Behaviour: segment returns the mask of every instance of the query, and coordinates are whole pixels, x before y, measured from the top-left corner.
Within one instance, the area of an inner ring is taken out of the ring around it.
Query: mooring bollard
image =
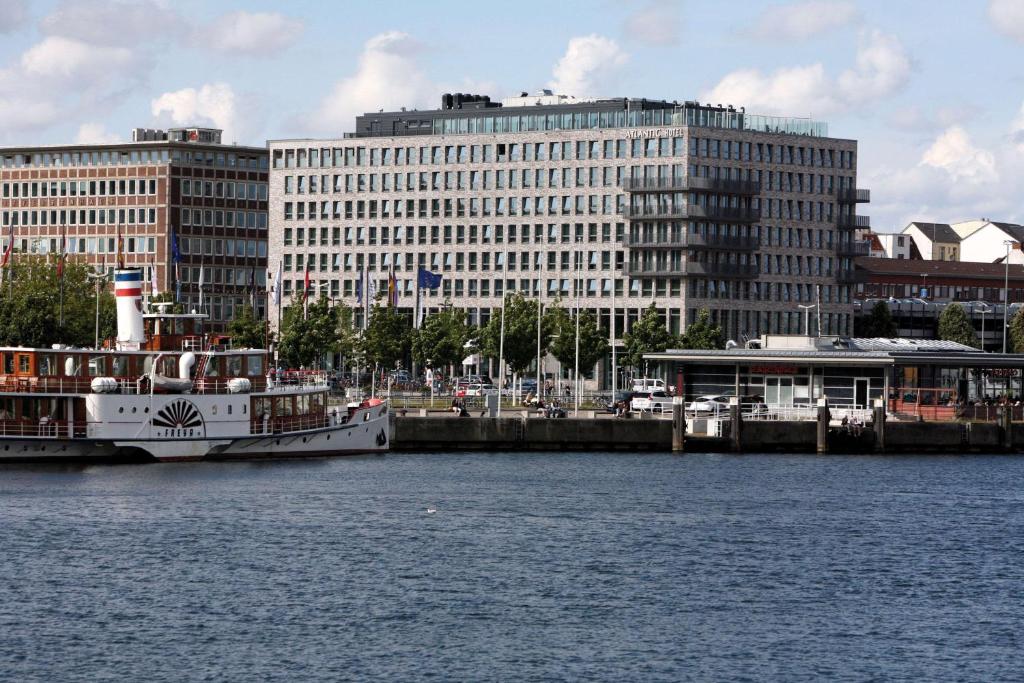
[[[829,425],[831,417],[828,405],[827,398],[819,398],[817,406],[817,454],[827,454],[829,450],[828,442],[829,430]]]
[[[886,399],[880,398],[874,400],[872,425],[875,437],[875,448],[877,452],[885,452],[885,434],[886,412]]]
[[[676,453],[680,453],[684,451],[686,425],[684,411],[684,402],[682,396],[675,396],[672,400],[672,451]]]
[[[742,452],[742,423],[741,406],[738,397],[731,397],[729,406],[730,426],[730,435],[731,447],[734,452]]]

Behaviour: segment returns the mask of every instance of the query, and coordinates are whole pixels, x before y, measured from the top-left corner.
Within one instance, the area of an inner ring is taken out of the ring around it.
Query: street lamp
[[[979,307],[979,311],[982,315],[981,324],[981,346],[983,352],[985,349],[985,334],[986,318],[988,313],[992,312],[993,309],[983,302],[981,307]]]
[[[798,304],[799,308],[804,310],[805,314],[805,332],[806,336],[810,336],[809,325],[809,315],[811,310],[817,307],[817,304],[813,304],[809,305]]]
[[[1002,347],[1002,352],[1004,355],[1007,351],[1007,336],[1009,296],[1008,283],[1008,271],[1010,250],[1011,246],[1016,243],[1012,240],[1004,240],[1003,243],[1006,247],[1006,255],[1004,259],[1004,299],[1003,324]]]
[[[95,348],[99,351],[99,323],[100,303],[101,283],[105,286],[107,278],[107,272],[94,272],[86,274],[88,278],[95,281],[96,286],[95,307]]]

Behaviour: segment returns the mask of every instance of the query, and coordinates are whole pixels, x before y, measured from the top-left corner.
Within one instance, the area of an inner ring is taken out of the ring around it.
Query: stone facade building
[[[180,279],[181,300],[188,309],[199,308],[199,278],[203,270],[203,309],[211,316],[209,330],[222,330],[244,301],[254,301],[258,314],[265,315],[266,299],[262,292],[266,286],[268,169],[266,148],[221,145],[221,130],[183,127],[166,131],[135,129],[132,142],[0,148],[0,234],[4,248],[13,230],[16,254],[57,254],[63,237],[68,258],[111,269],[115,267],[118,235],[122,235],[125,265],[144,267],[147,286],[155,268],[158,291],[177,291]],[[172,232],[177,238],[181,260],[175,265],[171,246]]]
[[[420,293],[429,311],[448,301],[467,310],[472,322],[482,324],[500,307],[503,291],[518,291],[546,302],[592,309],[608,330],[613,316],[618,339],[653,301],[671,332],[679,333],[706,307],[731,339],[803,331],[804,306],[821,302],[821,331],[832,334],[851,333],[852,236],[867,220],[854,212],[867,193],[856,188],[857,141],[829,138],[824,124],[799,119],[753,116],[732,108],[636,99],[583,100],[546,94],[535,98],[524,95],[498,103],[479,96],[445,95],[439,110],[368,113],[357,118],[354,133],[335,139],[271,140],[269,270],[283,269],[285,306],[302,289],[306,276],[331,297],[353,305],[366,273],[382,292],[392,271],[398,282],[398,306],[413,311],[418,268],[442,274],[441,288]]]

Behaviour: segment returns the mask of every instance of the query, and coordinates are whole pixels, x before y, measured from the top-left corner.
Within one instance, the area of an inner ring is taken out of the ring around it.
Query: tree
[[[579,314],[579,365],[581,373],[586,374],[611,350],[607,332],[600,329],[592,310],[582,310]],[[564,367],[576,367],[576,317],[560,307],[550,308],[551,326],[554,335],[551,344],[551,352]]]
[[[1024,307],[1022,307],[1014,315],[1009,324],[1009,328],[1008,333],[1010,341],[1010,347],[1014,353],[1024,353]]]
[[[638,320],[633,324],[632,328],[623,335],[624,354],[623,363],[639,371],[645,367],[643,354],[660,352],[665,350],[674,344],[678,343],[678,339],[668,331],[660,317],[656,306],[652,303],[649,307],[645,309]]]
[[[414,332],[412,343],[412,352],[414,360],[425,367],[429,361],[434,367],[458,366],[468,354],[465,346],[474,336],[474,328],[467,323],[465,311],[446,305],[442,310],[425,318],[420,328]]]
[[[246,348],[255,349],[266,348],[266,328],[265,321],[257,319],[251,306],[247,302],[229,323],[227,330],[232,340],[232,346],[236,348]]]
[[[297,304],[290,306],[285,310],[282,323],[278,348],[280,358],[290,367],[312,367],[320,364],[325,354],[334,352],[337,347],[338,309],[330,306],[325,296],[308,305],[308,315],[304,315],[304,306]]]
[[[526,298],[520,292],[506,296],[505,306],[504,339],[504,358],[513,373],[521,374],[527,370],[537,354],[537,324],[539,303],[535,300]],[[495,310],[487,324],[481,331],[481,348],[484,354],[495,359],[500,358],[501,320],[502,316],[500,310]],[[541,320],[541,354],[548,349],[552,333],[550,325]]]
[[[712,350],[725,348],[725,336],[720,326],[711,322],[710,312],[706,307],[699,311],[697,320],[687,326],[686,330],[680,339],[681,347],[685,349]]]
[[[3,271],[4,280],[0,288],[0,345],[35,347],[48,347],[56,342],[81,347],[94,346],[96,303],[96,284],[88,277],[93,271],[87,264],[73,261],[66,262],[63,269],[63,326],[60,325],[60,282],[56,274],[56,265],[48,262],[44,257],[20,255],[13,257],[13,264]],[[100,293],[100,340],[112,337],[116,331],[116,306],[113,294],[103,289]]]
[[[368,364],[378,364],[383,367],[390,369],[395,367],[396,362],[403,360],[409,355],[412,341],[412,330],[408,316],[401,313],[395,307],[373,304],[370,317],[359,344],[361,352]]]
[[[868,315],[857,321],[858,335],[865,337],[884,337],[890,338],[898,336],[898,330],[888,305],[885,301],[877,301]]]
[[[946,306],[939,318],[938,325],[938,334],[940,339],[959,343],[977,348],[979,345],[977,336],[969,319],[964,309],[960,304],[953,303]]]

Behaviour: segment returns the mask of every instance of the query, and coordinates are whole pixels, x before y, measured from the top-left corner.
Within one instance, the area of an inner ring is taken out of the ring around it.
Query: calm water
[[[577,454],[403,455],[291,462],[65,468],[0,467],[0,677],[4,680],[612,680],[1020,680],[1024,675],[1024,459],[1005,457],[858,457]]]

